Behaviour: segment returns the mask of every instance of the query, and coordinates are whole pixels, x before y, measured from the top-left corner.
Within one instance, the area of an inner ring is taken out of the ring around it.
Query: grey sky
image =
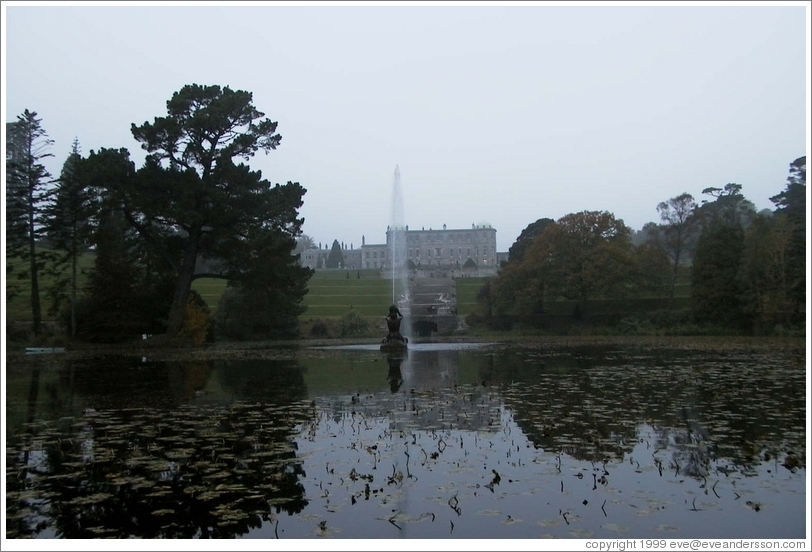
[[[165,101],[185,84],[216,84],[252,92],[255,106],[279,124],[280,148],[249,163],[272,182],[298,181],[307,189],[301,214],[306,219],[303,231],[317,242],[381,243],[390,220],[394,168],[399,165],[406,223],[412,228],[470,228],[472,223],[488,223],[497,229],[498,250],[505,252],[528,223],[584,210],[608,210],[635,230],[658,218],[656,204],[687,191],[700,200],[702,188],[736,182],[758,209],[774,207],[768,198],[784,190],[790,162],[808,152],[808,2],[780,5],[538,5],[272,5],[45,5],[4,3],[4,118],[10,122],[26,108],[37,112],[55,144],[49,170],[57,176],[76,136],[84,153],[103,147],[127,147],[139,166],[144,156],[129,127],[165,114]]]

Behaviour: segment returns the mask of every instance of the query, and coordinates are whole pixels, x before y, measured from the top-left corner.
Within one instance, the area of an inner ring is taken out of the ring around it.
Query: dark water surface
[[[6,365],[6,538],[199,538],[216,537],[281,538],[804,538],[808,511],[806,491],[806,362],[804,348],[757,351],[671,350],[600,346],[552,349],[482,344],[414,345],[406,357],[388,357],[372,346],[291,350],[279,359],[154,362],[142,357],[68,359]]]

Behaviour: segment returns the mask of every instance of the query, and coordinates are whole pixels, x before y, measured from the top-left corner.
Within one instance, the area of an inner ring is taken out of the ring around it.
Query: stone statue
[[[395,304],[392,304],[389,309],[389,314],[385,318],[387,322],[388,331],[388,335],[383,339],[382,344],[401,345],[405,346],[409,339],[403,336],[400,331],[400,327],[403,316],[398,308]]]

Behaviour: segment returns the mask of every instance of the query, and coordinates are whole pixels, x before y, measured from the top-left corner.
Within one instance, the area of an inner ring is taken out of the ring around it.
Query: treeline
[[[133,136],[148,153],[142,167],[136,168],[125,148],[103,148],[83,156],[77,139],[57,179],[43,167],[52,145],[36,113],[27,110],[7,127],[6,237],[7,279],[30,283],[31,332],[35,341],[43,335],[43,303],[72,339],[113,343],[150,334],[201,342],[216,333],[236,340],[298,336],[298,319],[312,270],[299,265],[296,252],[314,243],[300,231],[304,220],[298,217],[306,190],[297,181],[274,185],[243,163],[260,151],[271,152],[282,142],[276,124],[253,106],[251,92],[194,84],[183,87],[166,102],[166,115],[130,128]],[[776,209],[756,212],[737,184],[703,190],[701,202],[686,192],[659,204],[660,222],[646,225],[641,239],[611,213],[583,211],[554,220],[544,217],[528,225],[510,249],[510,261],[479,291],[479,310],[469,321],[505,329],[518,322],[542,327],[553,303],[573,301],[572,320],[589,324],[597,300],[663,297],[665,308],[656,314],[656,323],[669,329],[692,323],[713,331],[772,333],[805,331],[806,233],[805,156],[792,161],[785,189],[771,199]],[[204,300],[191,289],[192,280],[203,276],[227,279],[228,285],[213,319]],[[690,309],[675,309],[677,276],[690,270]],[[340,267],[342,247],[334,240],[327,264]],[[79,260],[92,251],[93,265],[82,279]],[[632,312],[641,318],[653,319],[649,312]],[[6,285],[7,300],[16,289]]]
[[[131,127],[132,135],[148,153],[142,167],[136,168],[127,149],[103,148],[83,157],[77,140],[56,179],[42,165],[52,144],[35,112],[27,110],[7,127],[6,277],[30,281],[32,332],[35,339],[43,333],[42,302],[74,339],[100,342],[116,342],[155,333],[200,342],[211,336],[212,322],[222,334],[238,338],[295,336],[310,270],[299,266],[293,252],[304,220],[297,216],[306,190],[296,182],[273,185],[243,163],[260,151],[268,153],[281,143],[276,124],[253,106],[251,93],[218,86],[204,86],[187,84],[166,103],[167,115]],[[225,278],[229,285],[213,322],[205,302],[191,288],[192,281],[200,276]],[[79,259],[91,251],[95,261],[80,288]]]
[[[468,319],[471,324],[485,324],[494,329],[511,329],[516,323],[543,327],[550,322],[550,303],[569,300],[574,305],[571,320],[574,325],[589,324],[596,301],[626,299],[631,308],[618,311],[608,319],[616,323],[630,316],[653,331],[688,331],[708,333],[801,333],[805,332],[806,278],[806,209],[805,156],[792,161],[785,189],[770,199],[776,209],[757,212],[736,183],[701,191],[706,198],[698,202],[686,192],[657,205],[660,221],[647,224],[642,231],[643,239],[634,246],[631,229],[609,212],[587,211],[570,214],[556,220],[541,218],[526,227],[509,250],[509,260],[498,275],[485,284],[478,295],[478,311]],[[690,272],[690,309],[675,309],[675,293],[679,273]],[[661,297],[663,307],[656,312],[635,312],[631,306],[641,297]]]

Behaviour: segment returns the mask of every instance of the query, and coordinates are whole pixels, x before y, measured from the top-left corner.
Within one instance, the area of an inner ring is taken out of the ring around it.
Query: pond
[[[406,355],[385,355],[375,345],[282,349],[273,358],[161,361],[139,356],[69,357],[6,364],[6,538],[345,538],[518,539],[717,538],[804,539],[808,514],[806,474],[806,359],[804,346],[762,350],[669,349],[611,345],[559,347],[439,343],[413,345]]]

